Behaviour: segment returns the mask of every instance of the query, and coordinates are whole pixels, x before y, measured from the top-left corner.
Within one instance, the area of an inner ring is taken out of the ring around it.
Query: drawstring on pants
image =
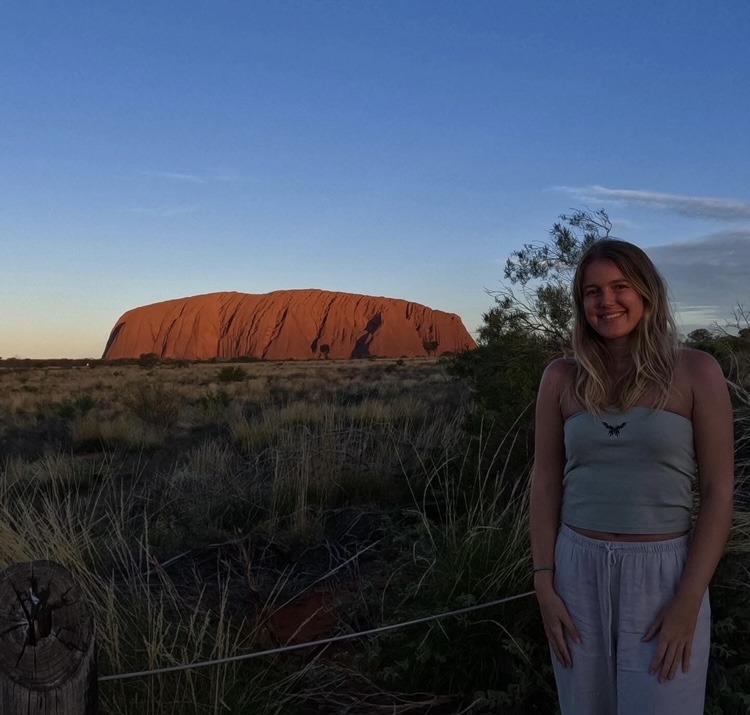
[[[616,560],[615,551],[610,542],[605,542],[607,554],[606,563],[606,594],[607,626],[606,632],[607,648],[608,657],[612,655],[612,629],[613,613],[612,594],[611,590],[612,584],[612,568]]]

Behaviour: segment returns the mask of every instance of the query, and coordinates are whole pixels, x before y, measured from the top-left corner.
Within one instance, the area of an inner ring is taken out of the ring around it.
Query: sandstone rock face
[[[163,358],[202,359],[250,356],[265,359],[313,359],[325,356],[327,345],[329,358],[426,356],[425,342],[437,343],[436,354],[474,347],[475,343],[457,315],[436,310],[404,300],[310,289],[277,291],[260,295],[231,292],[222,292],[171,300],[135,308],[122,315],[112,330],[103,355],[103,359],[136,358],[145,353],[154,353]]]

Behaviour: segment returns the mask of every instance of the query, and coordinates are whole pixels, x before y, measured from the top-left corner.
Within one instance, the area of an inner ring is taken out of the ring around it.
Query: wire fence
[[[138,678],[167,673],[207,667],[257,658],[355,639],[438,620],[496,606],[531,596],[535,591],[526,592],[438,614],[434,614],[410,620],[352,633],[264,650],[216,659],[147,670],[98,677],[99,683],[104,682]]]

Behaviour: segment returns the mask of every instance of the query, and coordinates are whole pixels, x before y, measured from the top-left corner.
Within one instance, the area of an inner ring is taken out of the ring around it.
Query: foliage
[[[470,387],[480,414],[490,412],[489,416],[504,426],[510,426],[524,413],[533,411],[532,407],[541,375],[546,365],[555,353],[545,341],[534,334],[526,335],[522,333],[503,333],[498,335],[488,344],[479,346],[474,350],[458,354],[447,363],[447,370],[452,376],[465,380]]]
[[[72,395],[68,398],[62,400],[55,410],[58,416],[64,419],[70,419],[77,414],[84,415],[96,406],[96,401],[91,395],[83,394],[78,395]]]
[[[750,560],[747,553],[734,553],[730,551],[719,565],[711,586],[712,616],[713,624],[706,713],[710,715],[727,715],[731,713],[747,713],[750,709],[750,647],[747,636],[750,631],[750,611],[747,607],[746,599],[750,583]]]
[[[6,562],[51,557],[74,572],[95,612],[99,663],[103,674],[119,673],[256,651],[285,643],[266,623],[280,603],[291,602],[317,580],[334,587],[350,574],[355,583],[359,562],[354,554],[366,548],[370,559],[375,555],[382,514],[409,499],[404,480],[437,450],[452,454],[463,438],[458,427],[462,405],[449,402],[455,388],[436,363],[424,360],[404,363],[387,378],[381,362],[311,361],[307,364],[259,363],[239,390],[211,389],[220,366],[197,363],[179,371],[162,361],[146,379],[137,365],[103,366],[101,376],[71,369],[0,374],[2,449],[10,456],[0,461],[0,550]],[[103,684],[100,693],[102,712],[142,715],[235,712],[279,713],[312,712],[302,697],[299,711],[287,703],[304,672],[304,655],[281,657]],[[48,414],[64,403],[73,407],[55,422],[68,422],[69,448],[53,450],[36,430],[36,420],[25,408],[37,405],[42,394],[49,401],[40,406]],[[154,434],[159,449],[130,451],[106,431],[123,432],[126,423]],[[234,426],[244,428],[253,439],[231,439]],[[95,443],[96,454],[81,454],[81,443]],[[295,622],[298,616],[280,612],[275,620]],[[278,406],[268,399],[272,388],[278,391]],[[29,394],[19,389],[25,383],[40,390]],[[348,390],[357,394],[350,404],[342,397]]]
[[[217,378],[221,383],[238,382],[245,380],[247,376],[247,371],[243,368],[237,365],[228,365],[221,368],[218,374]]]
[[[737,334],[732,334],[725,328],[716,328],[712,329],[702,328],[694,330],[689,333],[685,342],[686,346],[705,351],[714,356],[722,367],[724,374],[734,381],[741,383],[750,375],[750,328],[732,325],[728,327],[737,329]]]
[[[437,350],[440,342],[426,338],[421,342],[425,351],[428,355],[433,355]]]
[[[522,249],[513,252],[505,263],[504,278],[507,282],[499,291],[490,291],[496,302],[491,322],[485,319],[484,330],[480,328],[480,341],[491,339],[497,329],[538,335],[559,351],[565,351],[570,343],[572,308],[570,285],[575,267],[583,253],[596,241],[609,235],[612,225],[606,212],[601,209],[596,211],[578,210],[569,215],[562,214],[549,232],[549,238],[544,243],[525,243]],[[513,291],[514,284],[520,286],[520,296]]]
[[[147,381],[130,385],[123,393],[121,397],[123,404],[140,420],[145,424],[162,429],[168,429],[175,423],[179,413],[180,403],[180,396],[173,390],[159,382]]]
[[[138,359],[138,366],[145,368],[152,368],[160,362],[160,356],[155,353],[151,352],[141,354]]]
[[[507,470],[477,470],[474,466],[487,460],[472,458],[468,452],[485,449],[484,439],[471,442],[462,458],[452,450],[435,463],[425,463],[424,481],[410,477],[417,521],[404,520],[388,531],[384,555],[394,573],[386,592],[376,585],[361,598],[365,604],[374,598],[373,608],[390,612],[389,621],[412,619],[427,613],[439,613],[529,591],[530,556],[526,531],[527,498],[525,484]],[[549,660],[535,602],[529,596],[509,603],[381,636],[360,659],[369,672],[375,672],[383,687],[441,693],[464,692],[473,701],[488,700],[481,711],[511,713],[551,712],[554,697]]]

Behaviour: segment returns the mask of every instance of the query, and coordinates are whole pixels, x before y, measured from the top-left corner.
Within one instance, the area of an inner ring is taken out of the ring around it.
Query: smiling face
[[[644,314],[644,300],[614,262],[599,259],[591,262],[585,267],[582,284],[583,308],[587,322],[603,339],[612,343],[627,343]]]

